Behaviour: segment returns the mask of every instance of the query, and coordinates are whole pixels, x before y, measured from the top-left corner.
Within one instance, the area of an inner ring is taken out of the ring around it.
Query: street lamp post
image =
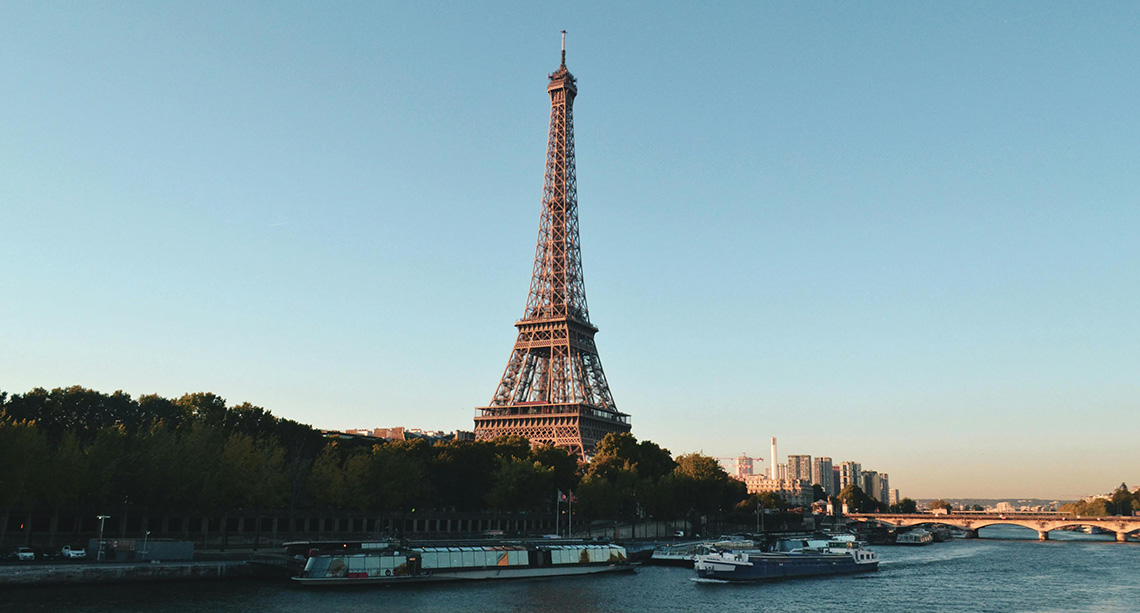
[[[144,535],[144,541],[142,553],[145,559],[147,555],[147,542],[151,531],[147,530]]]
[[[111,517],[107,515],[98,515],[97,518],[100,522],[99,527],[99,538],[97,554],[97,560],[100,561],[104,560],[104,543],[103,538],[104,524],[105,520]]]

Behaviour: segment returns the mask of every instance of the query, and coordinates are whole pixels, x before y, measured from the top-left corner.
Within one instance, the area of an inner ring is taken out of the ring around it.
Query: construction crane
[[[760,457],[749,457],[745,451],[740,456],[724,457],[715,457],[716,460],[721,463],[732,476],[742,477],[748,474],[754,474],[754,464],[764,460]],[[746,466],[749,472],[745,472]]]

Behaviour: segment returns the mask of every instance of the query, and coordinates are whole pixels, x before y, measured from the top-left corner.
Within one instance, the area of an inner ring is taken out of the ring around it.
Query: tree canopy
[[[889,511],[893,513],[910,514],[918,513],[917,503],[909,498],[905,497],[896,504],[890,506]]]
[[[854,484],[848,484],[840,493],[837,497],[840,502],[847,504],[848,511],[859,513],[875,512],[883,510],[880,502],[871,498],[860,488]]]
[[[1140,511],[1140,490],[1132,492],[1125,483],[1121,483],[1110,495],[1060,505],[1060,511],[1075,514],[1073,515],[1090,517],[1116,515],[1131,515],[1135,512]]]
[[[212,392],[188,393],[174,400],[148,394],[135,399],[120,390],[110,394],[75,386],[11,395],[0,393],[0,511],[56,512],[65,511],[98,512],[127,500],[136,507],[207,513],[302,508],[359,513],[401,514],[415,510],[553,512],[557,493],[577,492],[576,511],[594,519],[676,518],[731,509],[745,497],[744,484],[729,477],[712,457],[688,453],[675,459],[668,450],[627,433],[606,435],[588,464],[562,447],[533,446],[523,437],[503,437],[489,441],[383,441],[330,437],[312,427],[276,417],[267,410],[246,402],[233,405]]]
[[[946,501],[942,499],[937,499],[928,504],[928,509],[931,510],[942,509],[948,511],[952,511],[952,505]]]

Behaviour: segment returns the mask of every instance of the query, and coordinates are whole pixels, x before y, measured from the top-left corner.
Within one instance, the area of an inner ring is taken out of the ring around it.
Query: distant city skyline
[[[583,271],[598,348],[618,410],[631,414],[632,432],[674,452],[767,457],[769,437],[779,436],[781,452],[855,462],[890,475],[890,487],[911,498],[1077,498],[1140,482],[1140,448],[1130,427],[1140,412],[1140,240],[1140,184],[1140,83],[1134,74],[1140,7],[1131,3],[775,4],[542,7],[528,3],[448,6],[245,2],[226,6],[130,2],[121,5],[12,3],[0,25],[0,117],[0,221],[6,233],[0,244],[0,389],[11,394],[70,385],[172,397],[204,390],[325,429],[398,427],[472,431],[474,410],[490,401],[525,305],[541,201],[548,115],[547,76],[559,66],[559,32],[567,29],[567,65],[578,79],[575,126]]]

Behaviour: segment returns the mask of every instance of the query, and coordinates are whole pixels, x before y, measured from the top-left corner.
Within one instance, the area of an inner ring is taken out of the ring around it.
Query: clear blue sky
[[[559,30],[568,29],[568,66],[580,81],[575,112],[581,229],[587,295],[603,364],[619,407],[632,415],[634,434],[679,452],[768,455],[768,437],[779,436],[781,451],[860,461],[910,496],[1079,496],[1140,482],[1140,318],[1140,185],[1140,7],[1131,2],[633,3],[514,4],[400,3],[5,2],[0,13],[0,388],[11,393],[76,384],[137,395],[209,391],[323,428],[394,426],[471,430],[474,407],[488,402],[506,363],[525,301],[538,223],[549,104],[545,76],[558,65]]]

